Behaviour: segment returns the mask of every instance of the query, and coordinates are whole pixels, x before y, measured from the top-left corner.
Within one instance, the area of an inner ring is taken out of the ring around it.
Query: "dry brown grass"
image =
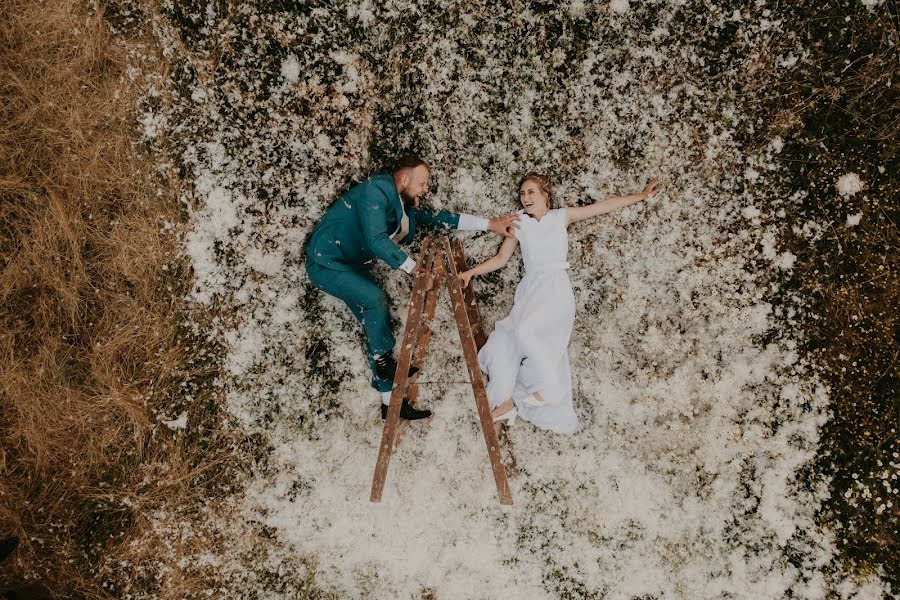
[[[274,543],[264,531],[234,522],[228,500],[237,490],[250,445],[223,424],[215,382],[222,350],[202,335],[211,315],[195,313],[182,300],[191,283],[188,265],[178,255],[177,229],[162,225],[180,222],[177,175],[162,176],[138,141],[137,100],[149,83],[129,76],[135,58],[117,44],[106,23],[127,21],[113,4],[102,15],[86,0],[7,0],[0,12],[0,399],[0,536],[17,535],[22,544],[0,567],[0,589],[36,580],[57,598],[177,598],[204,597],[207,589],[267,589],[312,595],[312,573],[302,561],[287,566],[296,577],[269,572],[264,560]],[[132,24],[127,46],[141,49],[140,70],[147,78],[168,68],[153,40]],[[188,428],[174,433],[158,422],[188,411]],[[213,566],[202,558],[211,553],[223,559]]]
[[[151,404],[176,383],[172,367],[185,363],[183,347],[176,342],[177,296],[182,290],[163,265],[173,259],[176,240],[161,230],[162,221],[179,221],[175,189],[152,173],[135,143],[135,90],[126,76],[126,54],[115,43],[101,17],[77,0],[32,1],[7,0],[0,12],[0,320],[0,536],[14,534],[23,540],[18,550],[0,571],[0,587],[35,577],[60,596],[105,597],[93,567],[112,539],[125,539],[139,525],[132,509],[116,501],[127,498],[145,505],[158,504],[162,495],[186,492],[196,471],[206,469],[176,444],[150,443]],[[165,486],[141,486],[145,464],[170,464]]]

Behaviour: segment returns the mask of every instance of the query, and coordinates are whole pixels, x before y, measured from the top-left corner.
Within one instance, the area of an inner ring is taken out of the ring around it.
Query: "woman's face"
[[[533,216],[536,214],[542,214],[546,212],[549,206],[549,196],[543,192],[535,181],[527,180],[521,186],[519,192],[519,200],[528,215]]]

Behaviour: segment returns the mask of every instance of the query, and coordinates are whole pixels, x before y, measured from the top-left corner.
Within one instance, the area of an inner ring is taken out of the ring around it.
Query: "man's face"
[[[421,197],[427,193],[430,174],[428,167],[424,165],[420,165],[412,169],[407,170],[405,174],[406,184],[399,190],[402,197],[406,203],[411,203],[418,208]]]

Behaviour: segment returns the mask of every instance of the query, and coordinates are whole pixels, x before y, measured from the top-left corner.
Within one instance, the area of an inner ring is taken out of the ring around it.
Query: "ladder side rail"
[[[392,390],[391,398],[384,426],[374,473],[370,498],[370,502],[380,502],[392,451],[403,398],[407,386],[408,372],[422,314],[425,297],[426,274],[419,269],[415,270],[413,290]],[[441,248],[429,238],[425,238],[418,265],[425,265],[428,270]]]
[[[407,390],[407,399],[410,405],[414,405],[418,398],[419,386],[417,382],[422,373],[424,361],[429,347],[433,332],[429,324],[433,319],[435,312],[437,301],[440,295],[443,276],[443,261],[433,257],[431,271],[433,278],[433,287],[426,292],[425,306],[423,318],[420,322],[418,332],[416,336],[417,340],[412,362],[419,370],[410,380]],[[398,424],[394,442],[395,448],[400,445],[410,424],[408,420],[401,420]]]
[[[469,285],[463,289],[466,309],[472,326],[477,349],[480,350],[484,345],[487,339],[478,307],[474,290],[474,281],[470,280]],[[452,246],[452,254],[457,271],[461,272],[468,269],[468,265],[463,250],[461,240],[455,239],[451,242]]]
[[[476,402],[477,409],[501,505],[512,505],[512,498],[508,480],[501,456],[499,442],[492,418],[485,387],[478,361],[476,345],[460,281],[457,278],[457,269],[448,238],[444,235],[439,239],[446,252],[446,280],[465,358]]]
[[[417,379],[422,370],[422,366],[429,347],[432,336],[432,332],[430,324],[434,317],[437,301],[440,294],[442,281],[444,274],[443,261],[433,256],[432,266],[429,270],[433,277],[433,287],[427,291],[425,303],[424,317],[420,323],[415,352],[413,358],[413,364],[419,368],[419,372],[413,377]]]

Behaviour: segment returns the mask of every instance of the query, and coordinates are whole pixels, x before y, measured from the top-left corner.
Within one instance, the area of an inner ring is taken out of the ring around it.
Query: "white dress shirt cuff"
[[[488,229],[489,224],[489,220],[485,218],[463,213],[460,213],[459,222],[457,228],[459,230],[474,231],[483,231]]]
[[[401,264],[399,268],[407,273],[412,274],[417,264],[415,260],[409,257],[407,257],[405,261]]]

